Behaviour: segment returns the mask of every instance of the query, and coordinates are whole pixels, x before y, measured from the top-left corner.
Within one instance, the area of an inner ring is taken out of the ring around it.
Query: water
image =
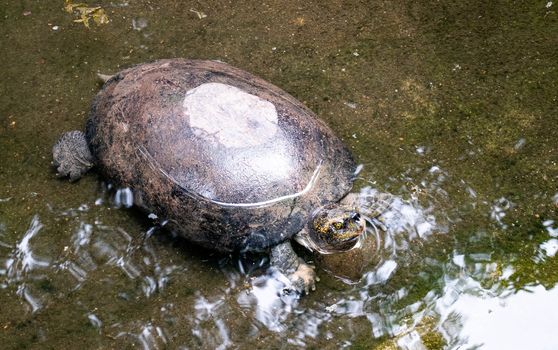
[[[0,85],[0,332],[4,348],[220,348],[350,348],[409,349],[518,348],[555,349],[558,343],[552,332],[555,323],[558,235],[558,102],[557,5],[546,1],[522,3],[449,2],[432,4],[338,2],[295,3],[274,1],[261,3],[167,1],[105,1],[88,4],[102,6],[111,22],[88,29],[63,10],[64,2],[6,2],[0,6],[2,79]],[[254,73],[285,89],[320,115],[348,145],[363,167],[356,191],[369,187],[396,195],[401,206],[389,216],[391,225],[378,256],[359,283],[348,285],[318,269],[318,290],[298,301],[276,295],[282,278],[267,270],[265,257],[218,256],[173,238],[133,209],[128,209],[125,192],[110,192],[94,172],[74,185],[57,179],[50,165],[50,148],[62,131],[83,128],[90,100],[97,90],[96,72],[110,74],[124,67],[163,57],[219,59]]]

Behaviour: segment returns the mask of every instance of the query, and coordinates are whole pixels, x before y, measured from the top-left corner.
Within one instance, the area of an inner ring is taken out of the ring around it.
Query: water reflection
[[[148,323],[140,326],[140,330],[136,333],[132,332],[122,332],[118,333],[115,337],[117,339],[128,339],[130,344],[131,343],[145,350],[155,350],[164,349],[167,343],[167,339],[160,327],[152,325],[149,321]]]
[[[284,323],[287,319],[293,308],[296,304],[296,296],[283,293],[284,288],[290,283],[287,277],[275,271],[273,271],[268,274],[260,276],[252,280],[251,285],[251,289],[239,293],[236,300],[241,307],[247,311],[253,310],[255,319],[270,330],[278,332],[284,331],[286,327]]]
[[[216,349],[222,350],[227,348],[231,343],[229,335],[229,331],[222,317],[227,316],[223,309],[226,309],[224,298],[220,298],[213,302],[209,302],[205,297],[199,296],[195,302],[195,325],[192,331],[193,335],[198,338],[201,344],[210,344],[214,345]],[[212,321],[215,327],[207,327],[206,322]]]
[[[556,252],[558,252],[558,239],[552,239],[544,242],[539,245],[540,253],[544,253],[544,256],[550,258],[555,256]]]
[[[506,229],[507,227],[503,220],[506,215],[507,211],[513,208],[514,204],[506,198],[502,197],[494,202],[492,206],[490,214],[490,218],[496,222],[502,229]]]
[[[438,301],[435,308],[440,315],[439,331],[444,335],[451,349],[472,348],[482,347],[488,349],[555,349],[558,344],[558,338],[554,337],[554,326],[558,320],[558,316],[554,313],[549,311],[549,306],[554,304],[558,294],[558,289],[545,290],[543,286],[536,286],[515,293],[511,290],[499,291],[487,290],[481,287],[479,283],[471,279],[462,279],[448,282],[443,295]]]
[[[159,349],[180,344],[192,348],[228,349],[274,334],[284,336],[291,347],[309,347],[328,339],[338,348],[350,348],[359,342],[354,337],[355,328],[367,332],[371,338],[401,349],[424,349],[436,344],[455,349],[483,344],[489,348],[498,348],[509,345],[506,328],[519,338],[539,338],[548,329],[533,326],[521,332],[521,325],[536,325],[537,316],[556,294],[554,288],[546,291],[541,287],[530,287],[525,291],[515,292],[516,269],[512,264],[502,265],[491,250],[453,251],[447,259],[433,258],[422,252],[420,257],[412,256],[416,248],[449,233],[452,222],[460,222],[454,211],[439,204],[448,202],[447,194],[441,187],[449,177],[439,166],[433,166],[421,181],[406,180],[407,196],[392,196],[389,208],[380,219],[386,231],[371,231],[368,238],[381,241],[377,259],[367,267],[361,280],[357,284],[347,285],[318,271],[328,284],[318,283],[318,291],[301,300],[283,292],[289,280],[269,267],[266,256],[221,257],[203,264],[205,270],[214,263],[219,267],[213,272],[217,281],[207,286],[195,282],[209,273],[194,272],[188,261],[177,261],[165,254],[174,250],[180,256],[186,254],[182,248],[176,249],[170,239],[160,241],[169,234],[156,227],[145,227],[143,232],[133,232],[126,228],[107,224],[90,213],[92,207],[99,206],[114,209],[123,214],[131,194],[126,190],[100,189],[100,197],[74,208],[49,209],[55,216],[71,218],[69,235],[63,237],[58,249],[49,250],[41,249],[50,241],[46,233],[54,223],[41,221],[38,215],[31,217],[27,228],[12,242],[7,239],[5,225],[0,227],[1,286],[26,302],[30,315],[46,310],[45,305],[69,304],[81,310],[83,321],[88,323],[100,337],[109,337],[123,346],[134,346],[145,349]],[[558,251],[558,229],[553,218],[546,218],[539,223],[547,237],[537,243],[533,262],[542,266],[553,259]],[[503,219],[513,205],[502,196],[479,206],[496,228],[505,229]],[[111,307],[129,308],[139,305],[147,309],[140,315],[114,317]],[[473,243],[490,237],[489,228],[481,227],[469,236],[469,242]],[[379,190],[367,187],[361,190],[362,198],[378,198]],[[417,292],[416,286],[434,278],[434,289]],[[418,273],[409,278],[410,261],[419,262]],[[520,315],[519,310],[526,305],[534,311]],[[461,183],[465,193],[475,192],[467,184]],[[70,295],[89,295],[89,302]],[[46,289],[40,285],[45,279],[50,281]],[[477,194],[468,197],[480,203]],[[105,306],[101,301],[106,298],[111,301]],[[179,293],[191,289],[192,295]]]
[[[554,220],[546,220],[542,223],[545,228],[551,237],[558,237],[558,227],[553,227],[554,225]]]
[[[47,304],[69,303],[82,311],[83,320],[92,326],[100,336],[107,335],[124,344],[132,344],[145,349],[157,349],[166,347],[174,335],[183,333],[195,338],[197,347],[223,349],[233,347],[242,339],[235,335],[239,328],[244,328],[245,335],[253,339],[268,333],[287,334],[290,346],[303,347],[324,336],[335,339],[335,325],[346,317],[357,320],[366,318],[375,337],[399,334],[396,325],[400,314],[387,312],[375,305],[386,296],[375,295],[375,289],[388,283],[401,265],[402,254],[419,240],[426,240],[431,234],[447,232],[446,219],[437,217],[431,207],[424,207],[418,202],[429,203],[419,196],[406,199],[394,195],[389,211],[385,211],[382,221],[388,231],[381,234],[380,258],[371,265],[360,282],[352,286],[341,284],[347,293],[334,293],[325,301],[307,305],[295,296],[282,292],[289,282],[287,278],[268,266],[267,257],[237,258],[226,258],[219,263],[223,282],[210,290],[196,290],[193,299],[179,300],[166,294],[169,285],[189,287],[201,274],[188,272],[189,266],[161,256],[161,251],[168,251],[173,246],[160,244],[159,237],[169,235],[156,228],[148,228],[143,232],[133,233],[122,227],[107,224],[90,213],[92,207],[98,206],[124,210],[131,203],[133,196],[127,189],[115,190],[103,186],[92,205],[85,203],[76,208],[48,209],[56,217],[70,217],[70,234],[62,237],[57,249],[49,250],[50,254],[39,254],[35,248],[49,243],[50,237],[40,235],[45,230],[50,230],[52,222],[42,223],[37,215],[32,218],[28,228],[14,244],[0,239],[4,269],[0,270],[3,288],[14,287],[17,295],[26,301],[31,312],[39,312]],[[114,318],[106,308],[100,307],[103,298],[111,298],[111,305],[133,305],[139,301],[146,300],[152,315]],[[49,282],[54,293],[37,288],[36,279],[51,278],[54,274],[59,277]],[[97,288],[101,294],[86,302],[72,296],[66,300],[63,296],[79,292],[94,296]],[[360,195],[364,198],[378,196],[377,190],[365,187]],[[403,288],[396,293],[393,300],[405,297],[407,291]],[[348,347],[353,343],[344,339],[339,347]],[[329,293],[326,286],[318,285],[324,293]]]
[[[43,270],[50,266],[50,261],[44,257],[38,257],[33,250],[32,240],[39,232],[43,227],[37,215],[32,218],[28,229],[23,235],[20,241],[16,243],[6,259],[4,261],[4,265],[5,269],[0,270],[0,274],[5,275],[5,280],[2,284],[3,288],[7,288],[10,285],[16,285],[16,294],[23,298],[28,304],[33,312],[35,312],[43,307],[44,301],[42,295],[35,289],[30,281],[46,277]],[[9,244],[3,242],[2,246],[9,247]]]

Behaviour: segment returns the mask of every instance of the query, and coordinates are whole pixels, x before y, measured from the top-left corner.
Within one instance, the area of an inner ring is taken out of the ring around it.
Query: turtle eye
[[[333,225],[336,230],[341,230],[343,227],[344,226],[342,222],[335,222]]]

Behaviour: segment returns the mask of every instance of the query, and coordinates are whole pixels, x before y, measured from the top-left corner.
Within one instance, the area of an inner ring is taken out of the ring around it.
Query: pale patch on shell
[[[220,83],[206,83],[188,91],[183,102],[184,114],[189,117],[190,125],[197,136],[217,141],[226,147],[236,148],[257,146],[272,140],[278,131],[278,117],[276,108],[272,103],[261,98],[243,91],[236,87]]]

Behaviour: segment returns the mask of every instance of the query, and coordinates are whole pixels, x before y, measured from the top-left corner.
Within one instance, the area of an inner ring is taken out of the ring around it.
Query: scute
[[[233,86],[220,83],[205,83],[186,92],[186,96],[183,102],[184,114],[189,120],[190,127],[194,130],[194,134],[203,141],[216,142],[227,148],[255,147],[272,141],[279,130],[277,111],[274,105],[270,102],[243,91]]]
[[[302,228],[314,210],[327,202],[338,200],[350,190],[354,163],[348,151],[337,137],[304,106],[282,90],[248,73],[219,62],[176,59],[158,61],[125,70],[106,83],[95,99],[88,122],[86,133],[92,151],[106,176],[117,185],[132,188],[141,207],[169,220],[171,226],[182,235],[200,244],[223,251],[240,250],[259,250],[288,238]]]

